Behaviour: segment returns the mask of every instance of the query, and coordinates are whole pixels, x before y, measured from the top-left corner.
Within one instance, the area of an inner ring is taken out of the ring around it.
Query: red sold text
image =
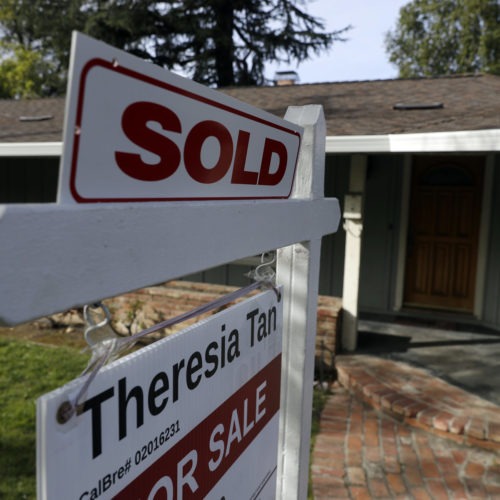
[[[245,130],[237,130],[236,139],[226,125],[214,120],[202,120],[192,126],[189,130],[185,130],[179,117],[173,110],[154,102],[143,101],[131,103],[124,111],[121,120],[122,131],[130,141],[144,150],[156,155],[160,159],[155,163],[148,163],[137,153],[125,151],[115,151],[115,161],[120,170],[128,176],[137,180],[153,182],[170,178],[183,165],[191,179],[202,184],[212,184],[218,182],[230,172],[230,184],[273,186],[278,185],[284,177],[288,162],[288,154],[286,146],[281,141],[268,137],[262,143],[250,146],[259,148],[260,164],[257,171],[248,168],[248,156],[251,134]],[[208,141],[217,143],[214,156],[207,160],[202,153]],[[151,123],[160,127],[169,137],[153,129]]]

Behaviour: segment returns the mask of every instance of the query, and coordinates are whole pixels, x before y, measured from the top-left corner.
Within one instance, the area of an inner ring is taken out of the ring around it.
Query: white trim
[[[0,157],[60,157],[62,153],[62,142],[21,142],[17,143],[0,143]]]
[[[343,316],[341,338],[341,348],[352,352],[357,348],[358,333],[358,319],[360,280],[361,256],[363,224],[363,199],[365,191],[368,159],[366,155],[355,154],[351,156],[349,180],[349,192],[346,197],[350,194],[361,197],[361,202],[358,208],[354,206],[344,213],[344,228],[346,232],[345,241],[345,252],[342,295]],[[349,205],[345,201],[344,206]]]
[[[479,152],[500,151],[500,129],[487,129],[489,130],[469,131],[402,134],[343,136],[327,136],[326,141],[326,153],[381,153],[385,152],[398,153],[409,152],[413,153],[424,152]]]
[[[500,151],[500,129],[491,129],[487,130],[404,134],[372,135],[334,136],[326,136],[326,153],[373,153],[396,152],[447,152],[470,151]],[[25,142],[21,143],[0,143],[0,156],[60,156],[62,152],[62,142]]]
[[[386,152],[390,151],[390,145],[389,136],[385,135],[366,135],[362,136],[326,136],[326,153],[358,153],[381,152]]]

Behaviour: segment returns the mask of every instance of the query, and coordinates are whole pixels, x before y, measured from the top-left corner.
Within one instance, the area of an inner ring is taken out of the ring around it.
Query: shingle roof
[[[500,76],[486,75],[463,76],[417,79],[406,79],[327,83],[272,87],[238,87],[222,89],[224,93],[280,116],[284,115],[288,105],[323,104],[327,123],[327,136],[354,135],[368,135],[491,129],[500,127]],[[0,142],[56,142],[62,140],[64,98],[25,100],[0,100]],[[398,104],[412,106],[443,105],[432,109],[411,109],[405,110],[393,109]]]
[[[65,98],[47,98],[45,99],[13,100],[0,100],[0,142],[57,142],[62,140],[62,135],[64,116]]]
[[[323,104],[327,125],[327,135],[364,135],[473,130],[500,128],[500,76],[479,75],[477,76],[447,77],[424,79],[407,79],[315,84],[286,87],[265,87],[257,89],[235,88],[224,91],[241,100],[283,116],[288,105]],[[393,106],[399,103],[412,104],[443,103],[443,109],[410,110],[406,111],[394,110]]]

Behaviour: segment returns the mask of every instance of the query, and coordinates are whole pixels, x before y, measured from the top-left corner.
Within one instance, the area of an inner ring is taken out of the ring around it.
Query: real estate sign
[[[85,500],[111,498],[175,499],[204,498],[240,498],[274,498],[276,485],[277,448],[279,421],[282,327],[282,305],[272,290],[259,294],[181,332],[137,351],[103,368],[90,385],[80,412],[64,424],[58,423],[57,415],[60,405],[74,397],[84,381],[77,380],[40,398],[37,404],[37,449],[38,499],[71,498]]]
[[[82,203],[214,199],[288,198],[291,192],[302,134],[301,127],[135,57],[78,33],[74,37],[66,116],[62,169],[61,196],[63,200]]]

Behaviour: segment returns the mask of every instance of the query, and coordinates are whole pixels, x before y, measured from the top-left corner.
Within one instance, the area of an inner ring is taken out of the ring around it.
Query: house
[[[339,198],[344,214],[344,230],[323,239],[320,293],[343,297],[344,308],[342,346],[350,351],[356,348],[356,323],[359,316],[407,317],[473,324],[500,330],[500,158],[500,77],[491,75],[465,75],[461,76],[418,79],[328,83],[250,88],[227,88],[222,92],[283,117],[288,105],[322,104],[327,123],[325,195]],[[61,145],[64,99],[46,99],[26,101],[0,101],[0,202],[55,201],[58,161]],[[209,270],[196,278],[237,284],[239,274],[230,266],[223,269]]]

